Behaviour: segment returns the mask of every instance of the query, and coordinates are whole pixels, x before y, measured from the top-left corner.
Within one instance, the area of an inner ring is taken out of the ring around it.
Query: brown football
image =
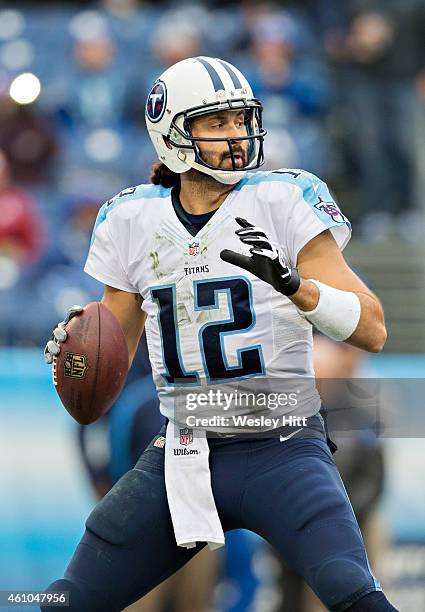
[[[109,410],[118,396],[124,385],[128,370],[128,350],[126,340],[119,322],[105,305],[99,302],[92,302],[86,306],[81,314],[73,317],[66,327],[68,337],[61,345],[61,352],[54,358],[53,369],[53,381],[58,394],[65,408],[77,422],[84,425],[92,423]]]

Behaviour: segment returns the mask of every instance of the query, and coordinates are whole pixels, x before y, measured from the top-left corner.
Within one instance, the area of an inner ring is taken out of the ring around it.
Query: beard
[[[215,178],[197,169],[192,168],[185,173],[186,179],[192,183],[193,188],[198,192],[200,197],[205,193],[209,193],[212,191],[218,192],[229,191],[235,185],[230,185],[224,184]],[[232,171],[232,162],[229,149],[219,154],[215,151],[211,151],[205,150],[200,156],[202,160],[209,165],[224,171]],[[231,149],[235,155],[239,154],[241,161],[236,167],[241,171],[248,163],[247,147],[246,151],[241,145],[236,145]]]
[[[237,146],[232,148],[233,160],[232,159],[232,155],[228,152],[224,153],[220,162],[220,167],[224,166],[226,169],[228,166],[228,162],[230,161],[229,169],[233,168],[233,161],[234,159],[235,168],[242,169],[248,165],[248,161],[247,150],[241,146]]]
[[[232,157],[229,150],[227,150],[220,154],[216,152],[210,151],[202,151],[201,158],[205,163],[218,169],[227,170],[232,170],[233,166]],[[240,145],[237,145],[232,147],[236,168],[241,170],[248,165],[247,147],[245,148]]]

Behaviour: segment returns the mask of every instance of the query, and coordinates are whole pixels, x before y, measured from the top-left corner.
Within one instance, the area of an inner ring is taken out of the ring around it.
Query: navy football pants
[[[293,438],[281,443],[278,438],[253,440],[230,438],[210,439],[210,463],[215,501],[224,530],[246,528],[265,538],[307,582],[330,611],[343,611],[369,592],[380,590],[380,586],[371,572],[359,528],[330,451],[323,438]],[[73,612],[118,612],[145,594],[187,562],[201,547],[189,550],[177,547],[175,540],[167,502],[164,478],[164,450],[153,446],[153,440],[133,469],[124,475],[112,489],[97,505],[86,522],[86,530],[62,579],[50,585],[49,590],[66,590],[70,592],[70,607],[59,608]]]

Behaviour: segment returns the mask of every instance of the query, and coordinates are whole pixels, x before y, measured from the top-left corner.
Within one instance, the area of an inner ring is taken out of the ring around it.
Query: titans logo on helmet
[[[154,83],[154,84],[148,96],[146,104],[146,114],[150,121],[155,122],[160,121],[165,111],[166,105],[167,93],[165,84],[159,80]]]

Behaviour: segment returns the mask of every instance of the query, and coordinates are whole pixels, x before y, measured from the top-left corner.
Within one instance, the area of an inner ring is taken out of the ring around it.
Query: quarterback
[[[146,101],[146,125],[159,159],[152,171],[151,184],[126,189],[103,205],[96,221],[85,270],[105,285],[103,301],[119,321],[127,338],[130,364],[145,329],[152,369],[165,424],[135,465],[96,506],[86,521],[86,530],[63,576],[50,585],[48,591],[68,591],[71,604],[64,609],[81,612],[115,612],[123,609],[161,583],[208,544],[212,549],[224,544],[226,531],[242,527],[263,536],[307,582],[329,611],[393,611],[370,567],[358,525],[332,456],[336,447],[328,437],[317,390],[302,382],[314,380],[312,361],[312,326],[332,338],[372,352],[380,352],[387,337],[380,301],[349,267],[341,254],[352,229],[322,180],[300,169],[256,170],[263,164],[265,131],[262,126],[262,107],[239,69],[220,59],[201,57],[184,60],[166,70],[155,82]],[[226,413],[205,401],[185,420],[184,397],[201,392],[204,400],[212,389],[258,392],[287,390],[288,398],[297,388],[297,402],[283,402],[272,409],[249,404],[229,406]],[[65,324],[58,325],[44,351],[49,364],[67,340]],[[249,417],[238,421],[262,424],[243,436],[225,424],[236,415]],[[67,320],[84,309],[74,306]],[[277,429],[272,424],[295,423]],[[207,423],[196,430],[189,425]]]

